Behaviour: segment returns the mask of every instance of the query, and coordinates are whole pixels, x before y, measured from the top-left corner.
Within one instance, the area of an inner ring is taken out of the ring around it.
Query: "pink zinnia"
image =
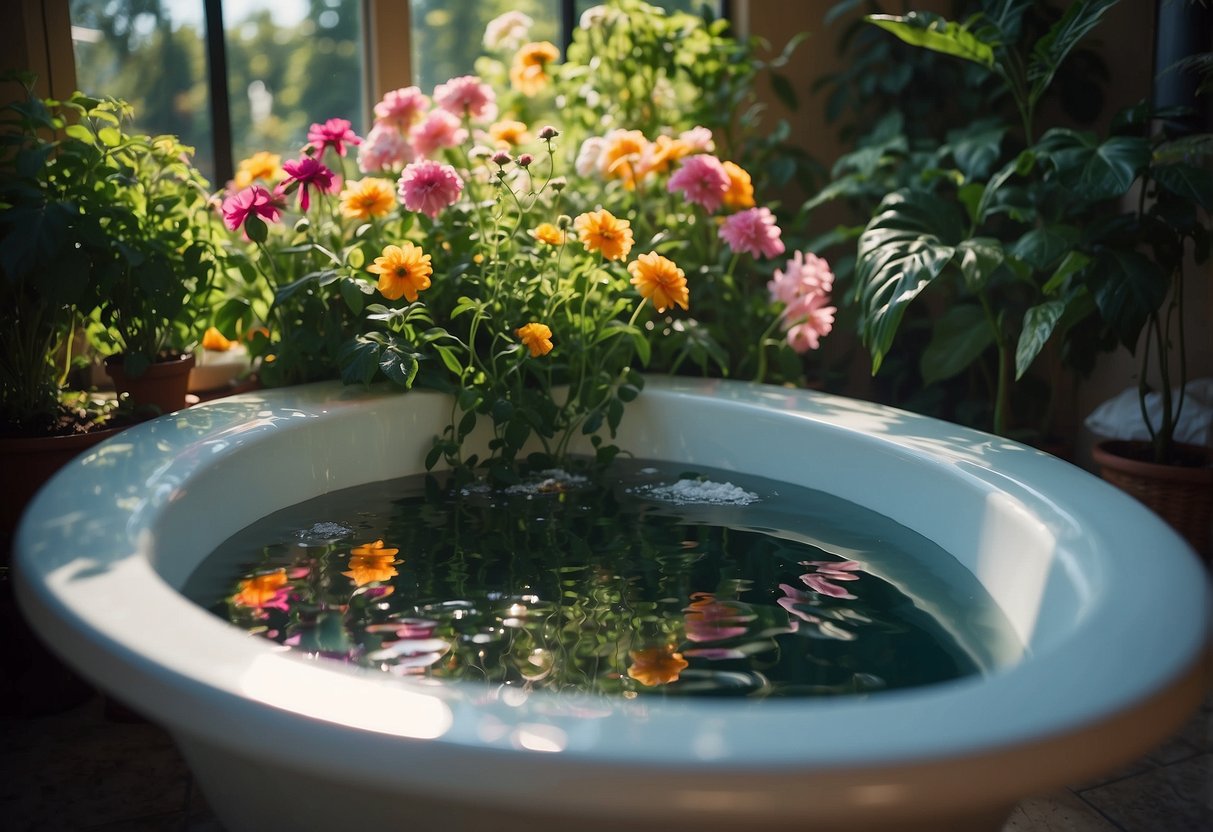
[[[477,77],[468,75],[453,78],[435,88],[433,99],[438,106],[458,116],[467,115],[471,118],[490,121],[496,118],[497,110],[494,90]]]
[[[256,215],[272,222],[280,218],[279,208],[272,194],[262,185],[254,184],[226,198],[221,205],[225,224],[232,232],[242,227],[250,216]]]
[[[374,107],[375,122],[393,125],[402,130],[407,130],[420,119],[429,105],[429,100],[415,85],[388,92]]]
[[[798,251],[787,262],[784,270],[776,269],[772,280],[767,284],[772,300],[788,304],[792,303],[797,297],[815,292],[828,293],[832,291],[834,277],[827,262],[813,253]]]
[[[333,172],[315,158],[306,156],[299,159],[285,162],[283,168],[289,178],[282,184],[286,187],[298,186],[299,190],[299,205],[301,210],[306,212],[310,205],[309,189],[314,188],[321,192],[330,193],[336,185]]]
[[[775,224],[775,219],[770,210],[764,207],[753,207],[731,215],[727,217],[718,232],[720,238],[724,240],[735,253],[749,253],[756,257],[774,257],[784,253],[785,247],[781,239],[781,231]]]
[[[670,177],[667,188],[671,193],[682,192],[687,200],[702,207],[711,214],[722,205],[724,194],[728,191],[730,180],[728,174],[721,162],[711,155],[699,154],[682,160],[679,169]]]
[[[709,128],[701,126],[697,126],[680,134],[679,139],[689,145],[695,150],[704,153],[711,153],[715,151],[715,146],[712,133]]]
[[[386,170],[397,170],[413,160],[413,150],[397,128],[385,123],[379,123],[372,127],[359,149],[358,164],[360,171],[364,173],[374,173]]]
[[[788,344],[798,353],[802,354],[820,347],[820,339],[831,332],[837,310],[835,306],[826,306],[830,299],[825,292],[814,292],[799,297],[789,304],[784,314],[785,318],[784,326]]]
[[[438,109],[428,114],[424,120],[410,130],[410,140],[415,151],[420,157],[428,157],[440,148],[457,146],[467,138],[467,132],[461,125],[460,119],[449,111]]]
[[[339,156],[346,156],[346,144],[357,145],[361,143],[361,139],[353,132],[351,124],[348,120],[339,118],[330,118],[322,124],[316,123],[312,124],[307,135],[310,146],[316,150],[317,155],[322,155],[326,148],[331,147],[335,149]]]
[[[455,202],[461,195],[463,184],[454,168],[449,165],[427,160],[412,163],[405,168],[400,178],[398,187],[400,199],[408,210],[423,212],[432,219],[442,210]]]

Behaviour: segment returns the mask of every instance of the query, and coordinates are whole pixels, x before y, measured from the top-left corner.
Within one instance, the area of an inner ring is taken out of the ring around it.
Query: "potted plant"
[[[189,160],[193,151],[172,135],[151,136],[126,132],[132,109],[119,99],[94,100],[79,96],[71,100],[81,118],[69,128],[75,143],[72,154],[60,153],[57,160],[90,193],[88,207],[102,236],[90,248],[90,274],[96,297],[89,336],[106,356],[106,369],[120,392],[128,393],[135,407],[151,406],[165,412],[183,408],[194,357],[193,350],[208,322],[216,276],[221,270],[222,252],[216,232],[218,217],[210,199],[209,185]]]

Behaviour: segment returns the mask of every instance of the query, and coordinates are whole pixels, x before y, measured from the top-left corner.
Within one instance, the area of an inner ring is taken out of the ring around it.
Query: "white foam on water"
[[[731,483],[722,483],[704,480],[681,479],[672,484],[635,489],[635,493],[660,501],[681,505],[724,505],[745,506],[760,501],[759,496]]]

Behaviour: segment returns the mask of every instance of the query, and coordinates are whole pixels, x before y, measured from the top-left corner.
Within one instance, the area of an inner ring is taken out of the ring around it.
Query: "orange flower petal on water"
[[[233,602],[240,606],[261,607],[269,603],[287,583],[287,577],[285,569],[278,569],[274,571],[243,580],[239,583],[240,589],[233,597]]]
[[[673,644],[650,648],[628,652],[632,663],[627,669],[628,676],[649,687],[672,683],[678,679],[681,673],[689,664],[680,653],[674,651]]]

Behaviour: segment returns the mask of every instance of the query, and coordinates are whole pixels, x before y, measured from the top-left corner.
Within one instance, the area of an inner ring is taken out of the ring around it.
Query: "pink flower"
[[[413,160],[414,154],[412,148],[397,128],[385,123],[377,123],[370,131],[359,149],[358,164],[360,171],[364,173],[374,173],[386,170],[397,170]]]
[[[272,194],[262,185],[254,184],[226,198],[221,205],[225,224],[232,232],[242,227],[250,216],[259,216],[272,222],[278,220],[280,216],[279,207]]]
[[[790,303],[784,313],[785,319],[784,326],[788,343],[798,354],[818,349],[821,337],[828,335],[832,331],[837,307],[824,305],[829,302],[829,296],[821,292],[814,292],[800,297]]]
[[[704,153],[714,153],[715,147],[712,133],[709,128],[701,126],[697,126],[679,134],[679,139],[689,145],[696,151]]]
[[[323,154],[326,148],[333,147],[340,156],[344,157],[347,153],[346,144],[358,145],[362,140],[354,133],[348,120],[337,118],[330,118],[322,124],[316,123],[311,125],[307,136],[310,146],[314,148],[318,156]]]
[[[374,107],[375,119],[377,123],[389,124],[401,130],[407,130],[421,118],[424,112],[429,106],[429,100],[415,85],[388,92]]]
[[[460,117],[466,115],[474,119],[490,121],[496,119],[497,107],[493,89],[476,77],[468,75],[454,78],[436,87],[434,93],[434,102],[440,107]]]
[[[829,294],[832,290],[834,277],[828,263],[823,259],[811,253],[797,251],[787,262],[784,270],[775,269],[773,279],[767,284],[773,301],[790,304],[798,297],[814,293]]]
[[[772,257],[780,255],[786,250],[781,238],[781,231],[775,224],[775,219],[770,210],[764,207],[753,207],[728,216],[719,230],[719,237],[725,241],[735,253],[749,253],[756,257]]]
[[[597,171],[600,159],[606,146],[606,138],[595,136],[585,139],[579,150],[575,163],[575,169],[580,176],[588,176]]]
[[[455,202],[462,192],[463,183],[452,166],[433,161],[419,161],[408,165],[404,170],[399,181],[399,193],[401,200],[407,209],[424,213],[432,219],[442,210]]]
[[[446,110],[438,109],[428,114],[424,120],[410,131],[410,140],[416,153],[423,158],[428,157],[440,148],[457,146],[467,138],[467,132],[462,126],[459,118]]]
[[[859,580],[859,576],[852,573],[864,569],[860,563],[853,561],[813,561],[800,564],[816,570],[800,576],[801,580],[811,589],[821,594],[842,599],[855,599],[856,597],[835,583],[837,581],[847,582]]]
[[[314,188],[321,192],[331,193],[336,184],[333,172],[315,158],[306,156],[296,160],[292,160],[284,163],[283,168],[289,178],[283,183],[285,193],[295,186],[299,188],[299,205],[301,210],[306,212],[310,205],[309,189]]]
[[[682,159],[679,169],[670,177],[667,188],[671,193],[682,192],[687,200],[702,207],[711,214],[722,205],[724,194],[728,191],[730,180],[728,174],[721,162],[711,155],[701,154]]]

